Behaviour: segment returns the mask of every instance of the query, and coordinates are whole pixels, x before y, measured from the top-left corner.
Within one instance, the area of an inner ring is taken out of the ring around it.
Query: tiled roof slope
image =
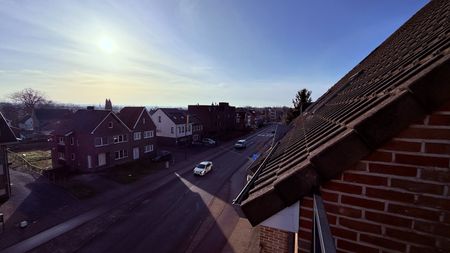
[[[176,124],[186,124],[187,111],[179,109],[173,108],[159,108]],[[191,123],[191,120],[190,121]]]
[[[133,129],[135,124],[142,112],[145,108],[146,107],[124,107],[120,112],[118,115],[121,120],[129,127],[127,128]]]
[[[78,133],[89,133],[94,130],[94,128],[98,126],[105,117],[109,115],[112,112],[108,110],[92,110],[80,109],[75,112],[68,120],[62,121],[60,125],[56,128],[53,134],[59,135],[63,135],[68,133],[72,131],[76,131]]]
[[[17,140],[13,132],[7,123],[0,111],[0,144],[5,143],[7,143],[16,142]]]
[[[72,111],[68,109],[45,108],[44,108],[39,108],[34,110],[35,116],[40,120],[45,120],[64,119],[70,117],[72,113]]]
[[[312,105],[307,109],[305,114],[294,122],[294,126],[278,144],[267,161],[261,168],[249,190],[243,198],[240,206],[251,223],[255,225],[309,194],[323,181],[331,179],[378,147],[412,122],[450,99],[450,0],[434,0],[429,3],[401,27]]]

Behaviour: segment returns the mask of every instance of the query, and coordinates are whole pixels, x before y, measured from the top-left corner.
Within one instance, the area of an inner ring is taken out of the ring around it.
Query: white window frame
[[[148,153],[153,151],[154,149],[153,148],[153,144],[148,145],[144,146],[144,153]]]
[[[64,137],[59,137],[58,140],[58,144],[63,145],[65,145]]]
[[[136,141],[137,140],[141,140],[141,136],[142,138],[141,134],[142,136],[141,132],[135,132],[134,135],[134,140]]]
[[[100,147],[108,145],[108,141],[107,137],[95,137],[94,140],[94,146],[96,147]],[[99,139],[100,139],[100,144],[96,144],[96,140]],[[106,140],[106,142],[103,141]]]
[[[117,135],[113,136],[113,143],[116,144],[121,143],[128,142],[127,134],[123,134],[121,135]]]
[[[126,149],[122,149],[122,150],[115,151],[115,160],[118,160],[123,159],[128,157],[128,153]]]
[[[150,131],[144,131],[144,139],[150,138],[154,137],[154,131],[152,130]]]

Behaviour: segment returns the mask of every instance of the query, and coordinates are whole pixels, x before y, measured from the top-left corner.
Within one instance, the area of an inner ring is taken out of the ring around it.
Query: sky
[[[61,103],[90,104],[103,104],[106,98],[110,98],[113,104],[156,106],[185,107],[189,104],[207,104],[224,101],[236,106],[292,106],[292,99],[297,91],[303,88],[311,90],[313,100],[318,98],[429,1],[422,0],[282,0],[135,0],[121,1],[105,0],[101,1],[73,0],[56,1],[50,0],[0,0],[0,101],[8,101],[8,94],[26,88],[31,88],[41,91],[51,100]]]

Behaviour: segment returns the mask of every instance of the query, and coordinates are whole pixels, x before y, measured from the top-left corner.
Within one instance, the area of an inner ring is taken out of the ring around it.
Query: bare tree
[[[27,88],[20,91],[10,94],[9,97],[13,102],[18,103],[23,105],[27,113],[31,113],[36,106],[41,104],[45,104],[49,101],[45,98],[45,94],[40,91],[29,88]]]

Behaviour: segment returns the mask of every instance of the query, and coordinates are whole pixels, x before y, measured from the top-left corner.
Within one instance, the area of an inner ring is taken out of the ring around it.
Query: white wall
[[[175,138],[176,136],[177,130],[174,122],[160,109],[158,109],[151,117],[157,129],[156,132],[156,136],[167,137]],[[171,132],[171,127],[175,128],[174,129],[173,135]],[[159,116],[161,116],[161,122],[158,121]]]

